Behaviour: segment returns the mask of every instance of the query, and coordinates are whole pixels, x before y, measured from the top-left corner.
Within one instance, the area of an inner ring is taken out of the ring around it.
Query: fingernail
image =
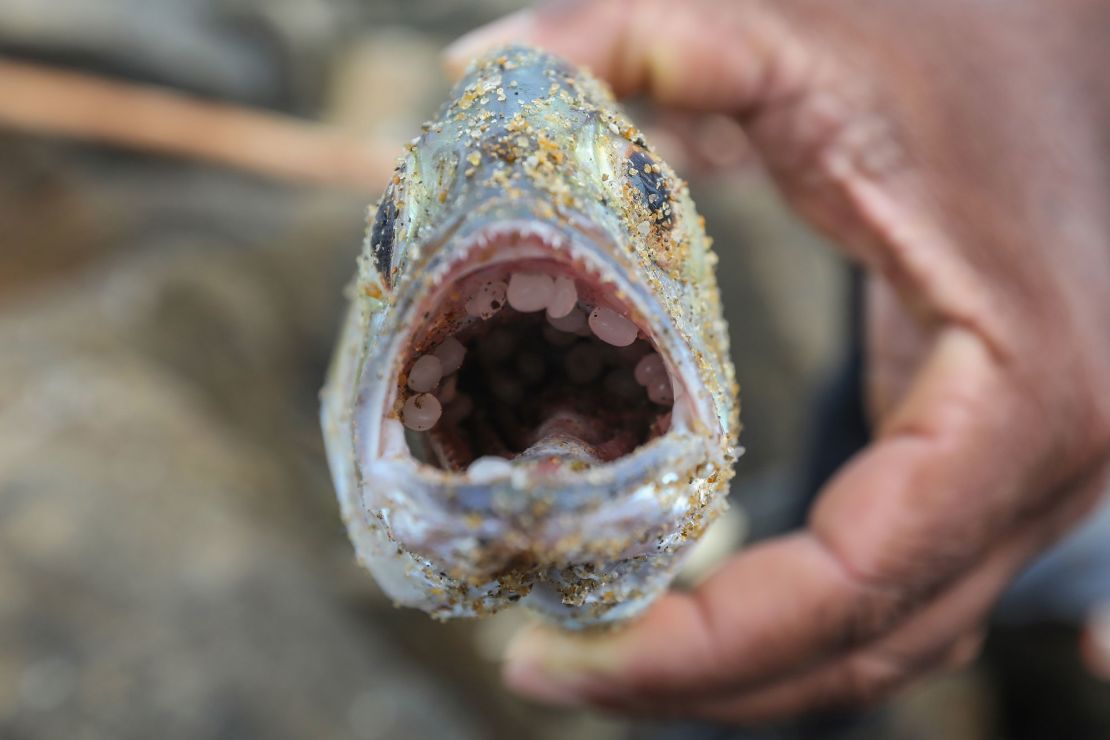
[[[532,31],[534,27],[534,13],[527,9],[509,15],[488,25],[479,28],[464,35],[446,47],[443,53],[444,63],[449,73],[456,78],[462,75],[466,67],[473,59],[494,46],[507,43],[527,43],[532,40]]]
[[[526,661],[514,661],[506,662],[502,673],[503,681],[508,689],[519,696],[546,704],[565,707],[579,706],[584,702],[578,687],[574,681],[560,680],[549,675],[537,664]]]
[[[604,662],[602,653],[588,636],[554,634],[541,628],[523,630],[510,643],[506,650],[503,677],[506,686],[515,693],[540,702],[561,706],[576,706],[587,702],[590,689],[603,680]]]

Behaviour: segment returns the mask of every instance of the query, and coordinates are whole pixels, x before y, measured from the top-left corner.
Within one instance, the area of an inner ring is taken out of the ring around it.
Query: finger
[[[808,667],[885,634],[973,563],[1009,526],[1025,459],[1039,457],[1038,450],[1019,430],[1026,420],[988,351],[973,337],[955,328],[944,333],[896,422],[826,488],[808,532],[769,542],[738,556],[692,594],[671,597],[625,631],[600,639],[534,638],[521,644],[511,657],[506,676],[518,690],[535,696],[565,700],[605,684],[631,695],[718,691],[741,682],[757,683]]]
[[[662,158],[671,164],[676,171],[698,175],[711,175],[754,164],[754,153],[743,129],[735,118],[722,114],[693,113],[674,109],[659,109],[651,123],[642,127],[645,136],[659,152]]]
[[[1031,523],[991,553],[990,557],[917,614],[886,635],[843,656],[761,688],[740,691],[729,697],[650,697],[650,705],[637,697],[638,704],[625,705],[640,712],[652,707],[668,707],[667,711],[718,721],[739,722],[766,722],[813,709],[863,707],[883,698],[918,675],[932,669],[956,669],[969,664],[980,651],[983,635],[976,626],[985,620],[995,599],[1024,561],[1066,529],[1066,523],[1084,507],[1078,503],[1070,503],[1052,514],[1044,527]]]
[[[542,3],[534,10],[516,13],[459,39],[445,51],[445,64],[452,77],[460,77],[470,60],[495,46],[508,43],[534,43],[587,68],[608,81],[619,95],[643,92],[665,104],[704,110],[740,112],[770,93],[770,60],[774,54],[777,78],[788,52],[801,51],[800,45],[786,42],[784,29],[762,2],[740,2],[726,6],[701,0],[676,4],[668,0],[566,0]]]
[[[729,697],[701,698],[687,704],[686,713],[712,720],[736,722],[763,722],[814,709],[866,707],[885,697],[920,674],[938,668],[959,668],[970,662],[978,652],[982,641],[981,625],[998,595],[1027,558],[1043,544],[1043,533],[1031,526],[992,553],[990,558],[893,631],[865,645],[799,674],[753,690],[742,690]]]
[[[783,645],[789,645],[795,635],[817,629],[827,622],[816,618],[817,612],[834,621],[830,611],[860,594],[812,536],[802,533],[757,545],[728,562],[691,594],[668,594],[640,619],[616,632],[580,635],[540,627],[524,632],[513,642],[506,657],[505,680],[511,689],[530,697],[554,703],[577,703],[584,699],[595,700],[609,692],[615,695],[667,695],[732,687],[734,680],[763,675],[777,663]],[[807,603],[792,607],[800,594]]]
[[[936,667],[958,667],[966,664],[976,654],[980,640],[976,630],[951,633],[933,626],[939,619],[933,615],[911,622],[880,641],[792,675],[732,692],[727,677],[715,685],[696,684],[662,685],[651,676],[621,675],[613,678],[614,658],[604,638],[584,638],[588,646],[583,650],[582,639],[538,628],[516,641],[505,674],[506,683],[517,693],[555,705],[575,705],[584,703],[614,711],[661,717],[682,716],[732,722],[764,722],[808,709],[863,704],[885,695],[918,671]],[[548,655],[562,658],[557,665],[548,664],[548,673],[539,674],[527,658],[534,656],[538,644]],[[948,603],[937,607],[951,621],[965,619]],[[690,627],[677,618],[665,627],[672,636]],[[672,603],[649,616],[654,619],[671,610]],[[583,672],[583,656],[589,656],[589,670]],[[981,614],[985,607],[977,604],[976,613]],[[579,654],[576,665],[571,653]]]
[[[957,669],[969,664],[980,651],[983,635],[976,626],[984,622],[995,599],[1029,555],[1039,551],[1069,528],[1067,524],[1086,509],[1079,495],[1056,510],[1043,522],[1029,523],[996,550],[980,565],[922,610],[888,634],[833,660],[754,690],[743,688],[731,696],[714,698],[696,695],[681,697],[649,697],[651,703],[627,704],[641,713],[651,707],[666,707],[670,713],[728,722],[764,722],[819,708],[868,706],[929,669]]]
[[[912,665],[891,660],[877,652],[863,651],[807,674],[802,678],[733,699],[700,706],[685,714],[717,722],[760,724],[823,710],[864,709],[887,697],[922,673],[946,667],[963,667],[974,655],[982,639],[980,632],[974,631],[949,642],[939,651],[917,657]]]
[[[940,313],[964,315],[986,299],[969,300],[984,292],[969,284],[966,267],[954,264],[934,248],[948,238],[930,218],[917,179],[907,176],[908,159],[899,126],[886,115],[871,76],[844,72],[845,49],[829,54],[830,41],[810,30],[818,25],[851,49],[865,47],[856,36],[841,37],[844,25],[823,17],[823,4],[807,5],[802,13],[793,3],[744,0],[726,4],[704,0],[676,3],[669,0],[566,0],[542,3],[536,9],[514,14],[458,40],[445,53],[445,63],[452,75],[460,76],[471,59],[499,43],[535,43],[589,68],[610,83],[618,95],[645,93],[662,105],[739,116],[758,153],[795,207],[817,226],[832,235],[848,253],[875,268],[888,269],[901,286],[931,294],[928,302]],[[923,274],[939,276],[925,287]],[[874,59],[856,60],[853,64],[874,64]]]
[[[870,419],[885,419],[897,405],[898,401],[906,396],[916,368],[920,365],[931,344],[930,332],[936,329],[911,315],[903,305],[890,282],[880,274],[872,272],[865,276],[864,320],[866,364],[866,408]]]
[[[967,321],[968,316],[991,316],[991,295],[950,247],[952,237],[934,214],[934,204],[908,154],[906,133],[893,115],[897,109],[874,75],[859,75],[858,66],[872,66],[882,60],[855,57],[868,39],[845,31],[824,5],[745,0],[724,4],[707,0],[566,0],[542,3],[536,9],[515,14],[460,39],[446,51],[446,65],[459,76],[471,58],[497,45],[512,42],[536,43],[589,68],[610,82],[618,94],[644,93],[666,106],[739,116],[754,147],[794,207],[849,254],[883,273],[932,317]]]
[[[836,706],[862,706],[879,699],[920,672],[937,667],[961,666],[973,657],[978,642],[971,636],[978,633],[975,626],[984,620],[992,602],[1030,552],[1034,551],[1042,544],[1040,533],[1030,526],[1021,536],[1014,537],[974,570],[963,577],[930,604],[888,634],[847,652],[831,655],[826,660],[776,678],[752,684],[734,681],[732,685],[702,686],[693,691],[643,685],[630,688],[599,680],[585,686],[587,702],[610,709],[659,716],[685,715],[730,722],[764,722],[808,709]],[[559,699],[568,702],[566,694]]]

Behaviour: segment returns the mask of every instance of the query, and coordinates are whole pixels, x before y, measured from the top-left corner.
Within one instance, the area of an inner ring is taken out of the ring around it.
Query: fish
[[[472,63],[436,116],[405,149],[379,202],[372,209],[346,316],[322,393],[321,420],[327,455],[342,515],[359,559],[394,603],[422,610],[439,620],[485,616],[519,602],[553,624],[572,630],[618,624],[636,617],[668,588],[686,553],[723,509],[739,448],[739,396],[715,274],[717,258],[685,182],[665,163],[623,111],[604,82],[541,49],[515,45],[494,50]]]

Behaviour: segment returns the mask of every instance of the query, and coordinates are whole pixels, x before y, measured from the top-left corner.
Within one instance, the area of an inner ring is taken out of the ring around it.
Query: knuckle
[[[817,532],[817,541],[825,551],[853,596],[848,602],[848,610],[840,620],[829,620],[840,632],[833,637],[834,646],[842,651],[856,648],[886,633],[914,611],[935,592],[931,582],[907,577],[903,574],[896,578],[888,577],[888,569],[883,563],[887,555],[884,547],[869,549],[863,557],[849,558]]]

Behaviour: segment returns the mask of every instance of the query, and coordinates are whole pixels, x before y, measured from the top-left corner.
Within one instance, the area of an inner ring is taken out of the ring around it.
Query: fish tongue
[[[560,434],[553,434],[544,437],[518,455],[516,459],[521,461],[536,460],[556,461],[563,465],[577,463],[591,466],[600,462],[592,446],[570,435]]]
[[[594,447],[598,440],[594,439],[596,435],[591,432],[594,422],[589,418],[568,410],[561,410],[542,423],[534,433],[532,444],[517,457],[521,460],[558,458],[562,463],[574,461],[593,465],[601,461]]]

